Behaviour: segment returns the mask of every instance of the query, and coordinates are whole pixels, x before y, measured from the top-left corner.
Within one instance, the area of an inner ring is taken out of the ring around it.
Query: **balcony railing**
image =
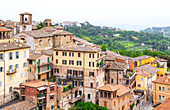
[[[70,103],[73,103],[77,101],[82,99],[82,96],[78,97],[79,96],[75,97],[74,98],[69,100]]]
[[[9,70],[5,73],[8,75],[15,74],[16,73],[16,69],[12,70]]]
[[[76,79],[83,79],[83,76],[73,76],[67,75],[67,78]]]
[[[51,63],[45,62],[47,63],[43,63],[37,66],[40,66],[38,67],[49,65]]]

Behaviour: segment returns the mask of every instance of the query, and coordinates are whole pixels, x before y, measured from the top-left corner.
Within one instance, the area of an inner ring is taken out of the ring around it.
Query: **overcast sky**
[[[6,20],[8,19],[12,20],[19,21],[19,14],[24,12],[28,12],[33,14],[33,21],[42,21],[47,18],[53,19],[52,20],[52,21],[57,22],[62,22],[67,20],[72,21],[76,21],[83,22],[88,21],[92,24],[97,25],[116,26],[120,25],[143,26],[170,26],[170,0],[0,0],[0,19]]]

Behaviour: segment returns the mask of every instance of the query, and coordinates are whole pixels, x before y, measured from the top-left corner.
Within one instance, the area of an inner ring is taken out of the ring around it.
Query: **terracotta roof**
[[[33,54],[29,56],[28,60],[35,60],[42,56],[42,54],[40,53],[33,53]]]
[[[123,67],[122,67],[115,62],[108,64],[108,65],[106,69],[110,69],[119,70],[124,70]]]
[[[154,82],[164,84],[170,84],[170,75],[166,75],[168,76],[164,76],[160,78],[153,81]]]
[[[41,53],[47,55],[51,55],[49,56],[53,55],[53,49],[47,49],[49,50],[45,50],[41,51]]]
[[[152,110],[169,110],[170,108],[170,98],[167,99],[161,104]]]
[[[113,86],[109,84],[107,84],[99,88],[99,90],[110,91],[115,91],[119,89],[117,88],[116,88]]]
[[[3,108],[1,109],[0,107],[0,110],[30,110],[36,107],[37,105],[31,102],[26,100],[27,101],[23,101],[10,105]]]
[[[21,44],[17,43],[0,43],[0,51],[14,50],[19,49],[26,48],[30,48],[30,46],[25,45],[27,44],[23,44],[19,43]]]
[[[155,75],[157,71],[157,68],[149,65],[144,65],[137,67],[133,70],[138,70],[147,72],[148,73],[152,73],[150,74]]]
[[[25,12],[20,14],[21,15],[33,15],[27,12]]]
[[[0,27],[0,32],[8,31],[12,31],[12,30],[4,27]]]
[[[54,49],[54,50],[61,51],[70,51],[83,52],[98,52],[101,50],[99,48],[87,46],[83,45],[85,46],[81,46],[69,45],[71,46],[59,47]]]
[[[65,29],[63,27],[59,25],[60,26],[54,26],[54,28],[60,30]]]
[[[121,96],[131,91],[129,90],[124,86],[119,84],[120,85],[113,86],[109,84],[107,84],[99,88],[99,90],[110,91],[116,91],[117,89],[117,96]]]
[[[54,35],[73,35],[73,34],[64,30],[57,30],[52,33]]]
[[[119,84],[120,85],[113,86],[116,88],[118,88],[117,95],[120,96],[121,96],[131,91],[124,86]]]
[[[133,62],[138,61],[149,58],[152,56],[145,55],[143,56],[136,57],[134,58],[129,59],[133,61]]]
[[[150,79],[152,76],[152,74],[150,73],[148,73],[144,71],[142,72],[143,71],[139,72],[136,72],[136,74],[149,77]]]
[[[161,62],[167,62],[169,60],[158,58],[155,59]]]
[[[73,37],[73,40],[77,41],[84,44],[91,46],[96,46],[96,45],[85,40],[77,37]]]
[[[114,61],[115,59],[116,58],[111,55],[106,55],[104,59],[107,61],[109,60],[110,61]]]
[[[46,81],[34,80],[36,81],[31,81],[26,83],[22,83],[21,86],[34,87],[35,88],[45,86],[47,81]],[[52,82],[48,82],[50,86],[51,85],[54,85],[56,83]]]

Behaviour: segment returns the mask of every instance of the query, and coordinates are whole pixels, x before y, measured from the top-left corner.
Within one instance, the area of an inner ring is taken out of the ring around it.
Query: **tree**
[[[106,51],[107,47],[107,45],[102,44],[101,47],[102,51]]]

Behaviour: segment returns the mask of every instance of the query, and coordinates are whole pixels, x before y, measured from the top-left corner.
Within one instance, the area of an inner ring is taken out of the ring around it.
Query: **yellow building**
[[[44,55],[40,53],[33,53],[28,59],[28,74],[29,72],[28,80],[36,80],[34,79],[40,80],[44,80],[50,78],[52,76],[51,73],[51,68],[50,64],[52,60],[52,57],[48,55]]]
[[[18,42],[14,42],[12,39],[6,39],[4,40],[0,40],[1,44],[0,42],[0,105],[8,102],[16,98],[18,98],[19,92],[19,84],[22,83],[26,82],[28,78],[27,69],[27,59],[29,56],[29,46],[26,45]],[[4,43],[8,40],[11,42]]]
[[[145,101],[151,96],[153,88],[152,86],[152,84],[153,86],[152,81],[156,79],[156,74],[153,74],[153,75],[150,73],[148,73],[144,71],[142,72],[143,71],[139,72],[136,72],[136,78],[135,76],[136,84],[136,90],[135,91],[137,95],[141,96],[145,95]]]
[[[94,46],[96,47],[88,46],[84,44],[85,45],[75,45],[62,47],[56,48],[54,50],[54,61],[54,75],[58,77],[59,78],[67,79],[71,79],[72,80],[72,84],[74,87],[78,87],[78,92],[76,93],[80,95],[85,94],[85,101],[90,101],[94,103],[96,103],[96,96],[98,93],[98,92],[97,88],[102,87],[100,86],[104,85],[104,68],[102,67],[106,66],[104,63],[100,65],[99,66],[100,58],[101,58],[100,55],[101,50],[100,47]]]

